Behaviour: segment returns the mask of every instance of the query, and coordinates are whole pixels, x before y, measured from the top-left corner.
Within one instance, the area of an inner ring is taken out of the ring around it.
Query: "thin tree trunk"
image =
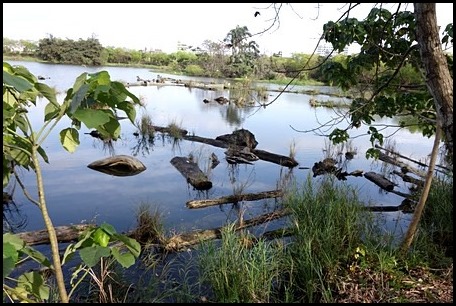
[[[412,242],[418,227],[419,222],[427,199],[432,182],[434,174],[434,170],[441,136],[441,130],[438,123],[437,125],[435,138],[428,170],[424,186],[421,194],[420,199],[417,205],[403,242],[401,248],[401,252],[405,254],[409,248]]]

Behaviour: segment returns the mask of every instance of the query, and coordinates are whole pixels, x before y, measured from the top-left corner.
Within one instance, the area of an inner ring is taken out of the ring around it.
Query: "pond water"
[[[212,138],[243,128],[252,132],[258,142],[257,149],[288,156],[292,147],[299,165],[291,170],[270,162],[259,160],[252,165],[230,166],[225,159],[224,149],[200,143],[183,140],[176,143],[158,133],[153,144],[141,142],[132,134],[138,130],[128,120],[123,120],[121,137],[110,150],[103,143],[87,134],[90,130],[83,126],[80,131],[80,147],[71,155],[60,146],[58,132],[69,125],[69,121],[62,121],[46,140],[44,147],[50,160],[49,164],[42,163],[47,203],[55,226],[93,221],[99,224],[106,221],[121,232],[133,229],[136,223],[136,213],[141,203],[149,203],[152,208],[157,207],[163,214],[165,228],[171,232],[177,232],[218,227],[231,220],[236,220],[239,206],[228,204],[200,209],[187,209],[186,202],[190,200],[212,198],[229,195],[240,189],[247,193],[265,191],[276,189],[282,177],[291,177],[298,185],[304,182],[312,172],[309,168],[326,157],[327,141],[324,137],[311,133],[298,132],[313,129],[337,116],[336,111],[326,108],[312,108],[309,104],[310,95],[285,93],[266,108],[260,107],[238,108],[231,104],[220,105],[212,99],[221,96],[230,97],[230,91],[212,91],[173,86],[130,87],[130,90],[145,103],[145,109],[137,108],[137,120],[144,114],[149,114],[154,125],[166,126],[173,122],[197,136]],[[154,79],[157,74],[178,79],[208,79],[169,75],[150,71],[144,68],[89,67],[10,61],[11,65],[24,65],[34,74],[49,77],[44,82],[62,92],[59,96],[59,101],[63,101],[63,94],[81,73],[108,70],[112,80],[135,82],[137,76],[146,79]],[[201,161],[199,165],[208,165],[209,157],[213,152],[221,162],[209,174],[213,187],[206,191],[196,191],[170,162],[173,157],[193,155]],[[113,154],[135,155],[148,169],[134,176],[124,177],[112,176],[90,169],[86,166],[96,160],[108,157]],[[386,129],[384,135],[395,133],[392,137],[396,150],[409,157],[423,161],[431,151],[433,139],[423,138],[421,134],[406,130]],[[357,152],[353,159],[343,163],[348,172],[356,170],[381,172],[382,162],[366,160],[365,153],[370,146],[368,136],[361,137],[367,129],[363,128],[351,132],[351,145]],[[362,200],[380,205],[399,205],[403,199],[398,195],[384,191],[363,177],[349,176],[345,184],[349,184],[357,189]],[[43,230],[44,225],[38,208],[28,201],[17,187],[13,197],[26,223],[20,230]],[[246,219],[274,210],[278,204],[272,199],[241,203]],[[397,212],[383,214],[388,229],[393,229],[409,220],[410,216]],[[36,128],[42,126],[45,101],[39,101],[36,108],[32,108],[30,112],[32,123]],[[36,182],[32,173],[21,171],[23,181],[32,195],[36,190]],[[301,87],[295,86],[294,90],[316,88],[324,92],[336,89],[329,87]],[[408,192],[408,185],[398,180],[397,191]],[[269,92],[268,101],[272,101],[279,93]],[[318,100],[334,99],[324,95],[313,97]],[[384,124],[394,123],[393,118],[376,122]],[[203,103],[203,99],[209,99],[211,103]],[[330,130],[321,130],[328,135]],[[319,176],[311,179],[320,180]]]

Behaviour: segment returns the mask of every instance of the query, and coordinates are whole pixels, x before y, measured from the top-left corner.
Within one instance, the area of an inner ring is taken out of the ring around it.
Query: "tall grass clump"
[[[448,261],[453,261],[453,194],[453,180],[452,175],[447,175],[434,178],[419,227],[414,245],[412,255],[421,257],[419,261],[425,261],[431,266],[436,268],[448,265]]]
[[[337,272],[339,268],[346,269],[343,265],[352,257],[357,248],[374,240],[368,239],[375,233],[374,224],[371,214],[362,208],[363,204],[359,202],[356,191],[345,185],[339,185],[330,177],[324,178],[318,185],[309,176],[305,184],[296,191],[289,193],[284,205],[291,210],[291,221],[294,240],[288,248],[288,270],[290,271],[292,284],[288,285],[294,289],[294,300],[302,302],[332,302],[332,292],[328,286],[329,278]]]
[[[202,281],[210,287],[212,291],[214,300],[218,302],[234,302],[238,303],[261,302],[274,302],[274,286],[276,286],[279,280],[281,261],[283,257],[283,249],[261,239],[253,243],[252,237],[244,233],[236,233],[234,224],[226,227],[222,231],[222,237],[219,246],[214,242],[208,242],[201,245],[200,265]]]

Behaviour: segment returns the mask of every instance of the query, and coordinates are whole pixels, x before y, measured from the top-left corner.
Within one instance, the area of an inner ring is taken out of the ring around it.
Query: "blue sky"
[[[227,33],[238,25],[247,26],[252,34],[259,33],[270,26],[275,13],[268,3],[168,3],[28,3],[3,3],[3,37],[37,41],[51,34],[57,38],[84,39],[94,36],[105,46],[124,47],[130,49],[161,49],[165,52],[175,52],[179,41],[189,45],[200,46],[205,39],[216,41],[223,40]],[[282,51],[285,56],[295,52],[312,53],[322,31],[322,25],[330,20],[337,20],[346,8],[345,3],[294,3],[290,4],[283,4],[280,13],[280,27],[275,26],[264,34],[252,38],[260,45],[260,51],[269,54]],[[443,27],[453,21],[453,3],[437,3],[437,23]],[[352,17],[364,18],[375,3],[363,3],[353,11]],[[383,4],[388,8],[392,8],[394,4]],[[408,3],[408,9],[413,11],[413,5]],[[260,16],[254,17],[256,11],[260,12]],[[355,46],[350,50],[355,52]]]

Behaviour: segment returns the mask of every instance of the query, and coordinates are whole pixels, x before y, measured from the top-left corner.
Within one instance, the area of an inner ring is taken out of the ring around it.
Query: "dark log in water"
[[[146,170],[145,166],[142,162],[135,158],[127,155],[118,155],[95,161],[88,165],[89,168],[108,174],[116,176],[130,176],[135,175]]]
[[[233,195],[226,196],[214,199],[196,200],[191,200],[186,203],[186,206],[190,208],[200,208],[217,205],[222,204],[232,203],[236,203],[242,201],[253,201],[268,198],[275,198],[283,196],[283,190],[273,190],[271,191],[267,191],[256,193],[243,194]]]
[[[296,167],[299,163],[297,161],[287,156],[277,154],[258,149],[254,149],[250,151],[257,156],[262,160],[274,163],[283,166],[290,168]]]
[[[69,242],[76,241],[81,233],[85,230],[97,226],[94,224],[80,224],[76,225],[64,226],[59,226],[55,227],[57,238],[59,242]],[[15,234],[20,238],[25,241],[27,245],[32,246],[32,245],[49,244],[50,242],[49,238],[48,231],[44,229],[44,230],[25,232]]]
[[[170,162],[173,166],[186,178],[188,183],[190,183],[195,189],[200,190],[207,190],[212,188],[212,183],[203,172],[199,169],[198,165],[194,162],[185,157],[173,157]]]
[[[368,172],[363,175],[368,179],[383,189],[387,191],[392,191],[394,188],[394,184],[383,176],[374,172]]]
[[[188,131],[183,129],[180,129],[176,127],[170,128],[172,127],[165,127],[155,126],[151,126],[155,129],[154,130],[162,133],[166,133],[170,135],[171,136],[178,136],[182,137],[188,134]]]

